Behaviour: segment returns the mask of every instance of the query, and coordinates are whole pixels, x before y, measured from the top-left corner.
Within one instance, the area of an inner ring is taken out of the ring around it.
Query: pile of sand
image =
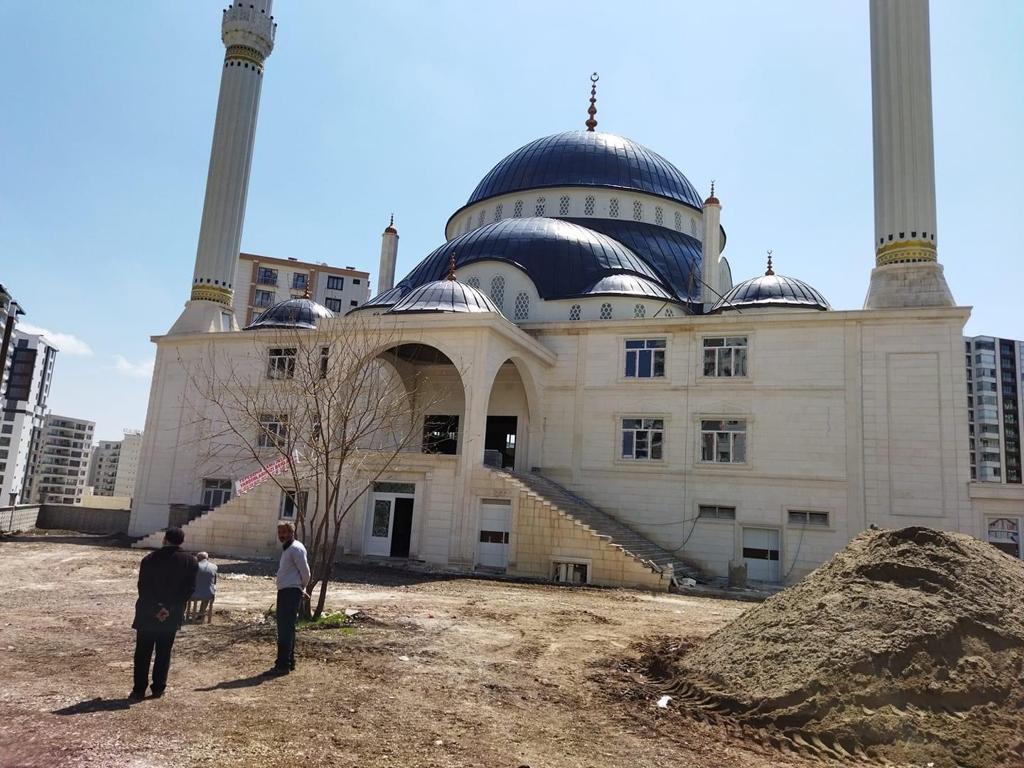
[[[653,664],[678,709],[711,708],[743,726],[772,729],[786,746],[838,758],[867,755],[887,761],[973,766],[1024,765],[1024,564],[969,536],[913,527],[900,530],[864,532],[829,562],[796,585],[746,613],[699,645],[661,658]]]

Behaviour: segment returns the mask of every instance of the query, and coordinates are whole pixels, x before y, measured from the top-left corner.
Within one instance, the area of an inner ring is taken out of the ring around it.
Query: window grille
[[[600,319],[606,320],[612,319],[612,305],[609,303],[602,303],[600,310]]]
[[[502,219],[503,213],[503,204],[498,203],[496,207],[494,213],[494,221],[496,222]]]
[[[561,196],[559,204],[559,216],[568,216],[569,214],[570,200],[569,196]]]
[[[633,200],[633,219],[637,221],[643,221],[643,208],[642,203],[638,200]]]
[[[514,319],[518,321],[527,320],[529,313],[529,296],[525,293],[521,292],[516,297],[514,305]]]
[[[664,215],[662,207],[655,207],[655,223],[661,227],[664,223]]]
[[[586,196],[585,201],[584,212],[586,216],[593,216],[595,209],[595,196]]]
[[[518,218],[522,217],[523,211],[523,200],[516,200],[514,204],[513,213],[513,218]]]
[[[612,198],[609,203],[609,218],[618,218],[619,214],[619,202],[617,198]]]
[[[697,224],[696,219],[690,219],[690,227],[692,237],[697,237]]]
[[[546,197],[540,197],[536,199],[535,210],[535,216],[541,217],[545,215],[546,207]]]
[[[503,308],[505,284],[505,280],[503,276],[499,275],[495,275],[491,280],[490,293],[490,297],[495,304],[500,308]]]
[[[569,316],[569,321],[576,321],[580,320],[581,314],[581,306],[578,304],[574,304],[570,307]]]
[[[484,210],[481,210],[478,215],[477,226],[478,228],[482,226],[484,222],[485,212]]]
[[[478,276],[475,275],[470,277],[466,280],[466,284],[476,289],[480,289],[480,280]]]
[[[636,304],[634,308],[634,319],[641,319],[646,317],[646,309],[645,305],[641,304]]]
[[[674,227],[676,231],[682,231],[682,214],[677,210],[674,214]]]

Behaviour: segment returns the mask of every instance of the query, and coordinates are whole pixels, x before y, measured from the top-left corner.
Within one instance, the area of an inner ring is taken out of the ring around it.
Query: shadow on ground
[[[131,703],[127,698],[113,699],[104,699],[100,696],[92,699],[86,700],[64,708],[53,710],[52,714],[67,716],[129,709]]]

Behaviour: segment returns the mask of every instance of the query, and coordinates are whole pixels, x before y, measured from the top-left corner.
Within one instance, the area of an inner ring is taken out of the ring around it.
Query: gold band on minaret
[[[882,266],[899,263],[937,262],[937,251],[935,243],[929,241],[917,239],[891,242],[878,247],[876,251],[876,266]]]
[[[249,62],[262,69],[266,57],[260,51],[246,45],[229,45],[226,49],[225,61],[229,61],[235,59]]]
[[[223,304],[229,307],[232,306],[233,296],[233,291],[223,286],[207,285],[197,285],[193,286],[191,293],[191,300],[198,300],[211,301]]]

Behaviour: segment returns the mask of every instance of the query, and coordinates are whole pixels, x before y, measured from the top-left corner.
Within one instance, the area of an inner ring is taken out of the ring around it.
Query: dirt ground
[[[554,587],[466,578],[439,578],[379,569],[342,570],[329,592],[328,609],[359,609],[353,629],[300,631],[298,671],[282,679],[259,678],[275,655],[273,628],[262,616],[275,599],[269,564],[217,559],[221,575],[213,625],[187,625],[177,636],[166,697],[128,705],[134,632],[130,629],[138,563],[144,553],[86,536],[15,537],[0,541],[0,767],[87,766],[147,768],[159,766],[511,766],[752,766],[808,765],[713,724],[687,719],[643,696],[623,696],[620,661],[648,637],[671,635],[699,640],[746,610],[743,603],[623,590]]]

